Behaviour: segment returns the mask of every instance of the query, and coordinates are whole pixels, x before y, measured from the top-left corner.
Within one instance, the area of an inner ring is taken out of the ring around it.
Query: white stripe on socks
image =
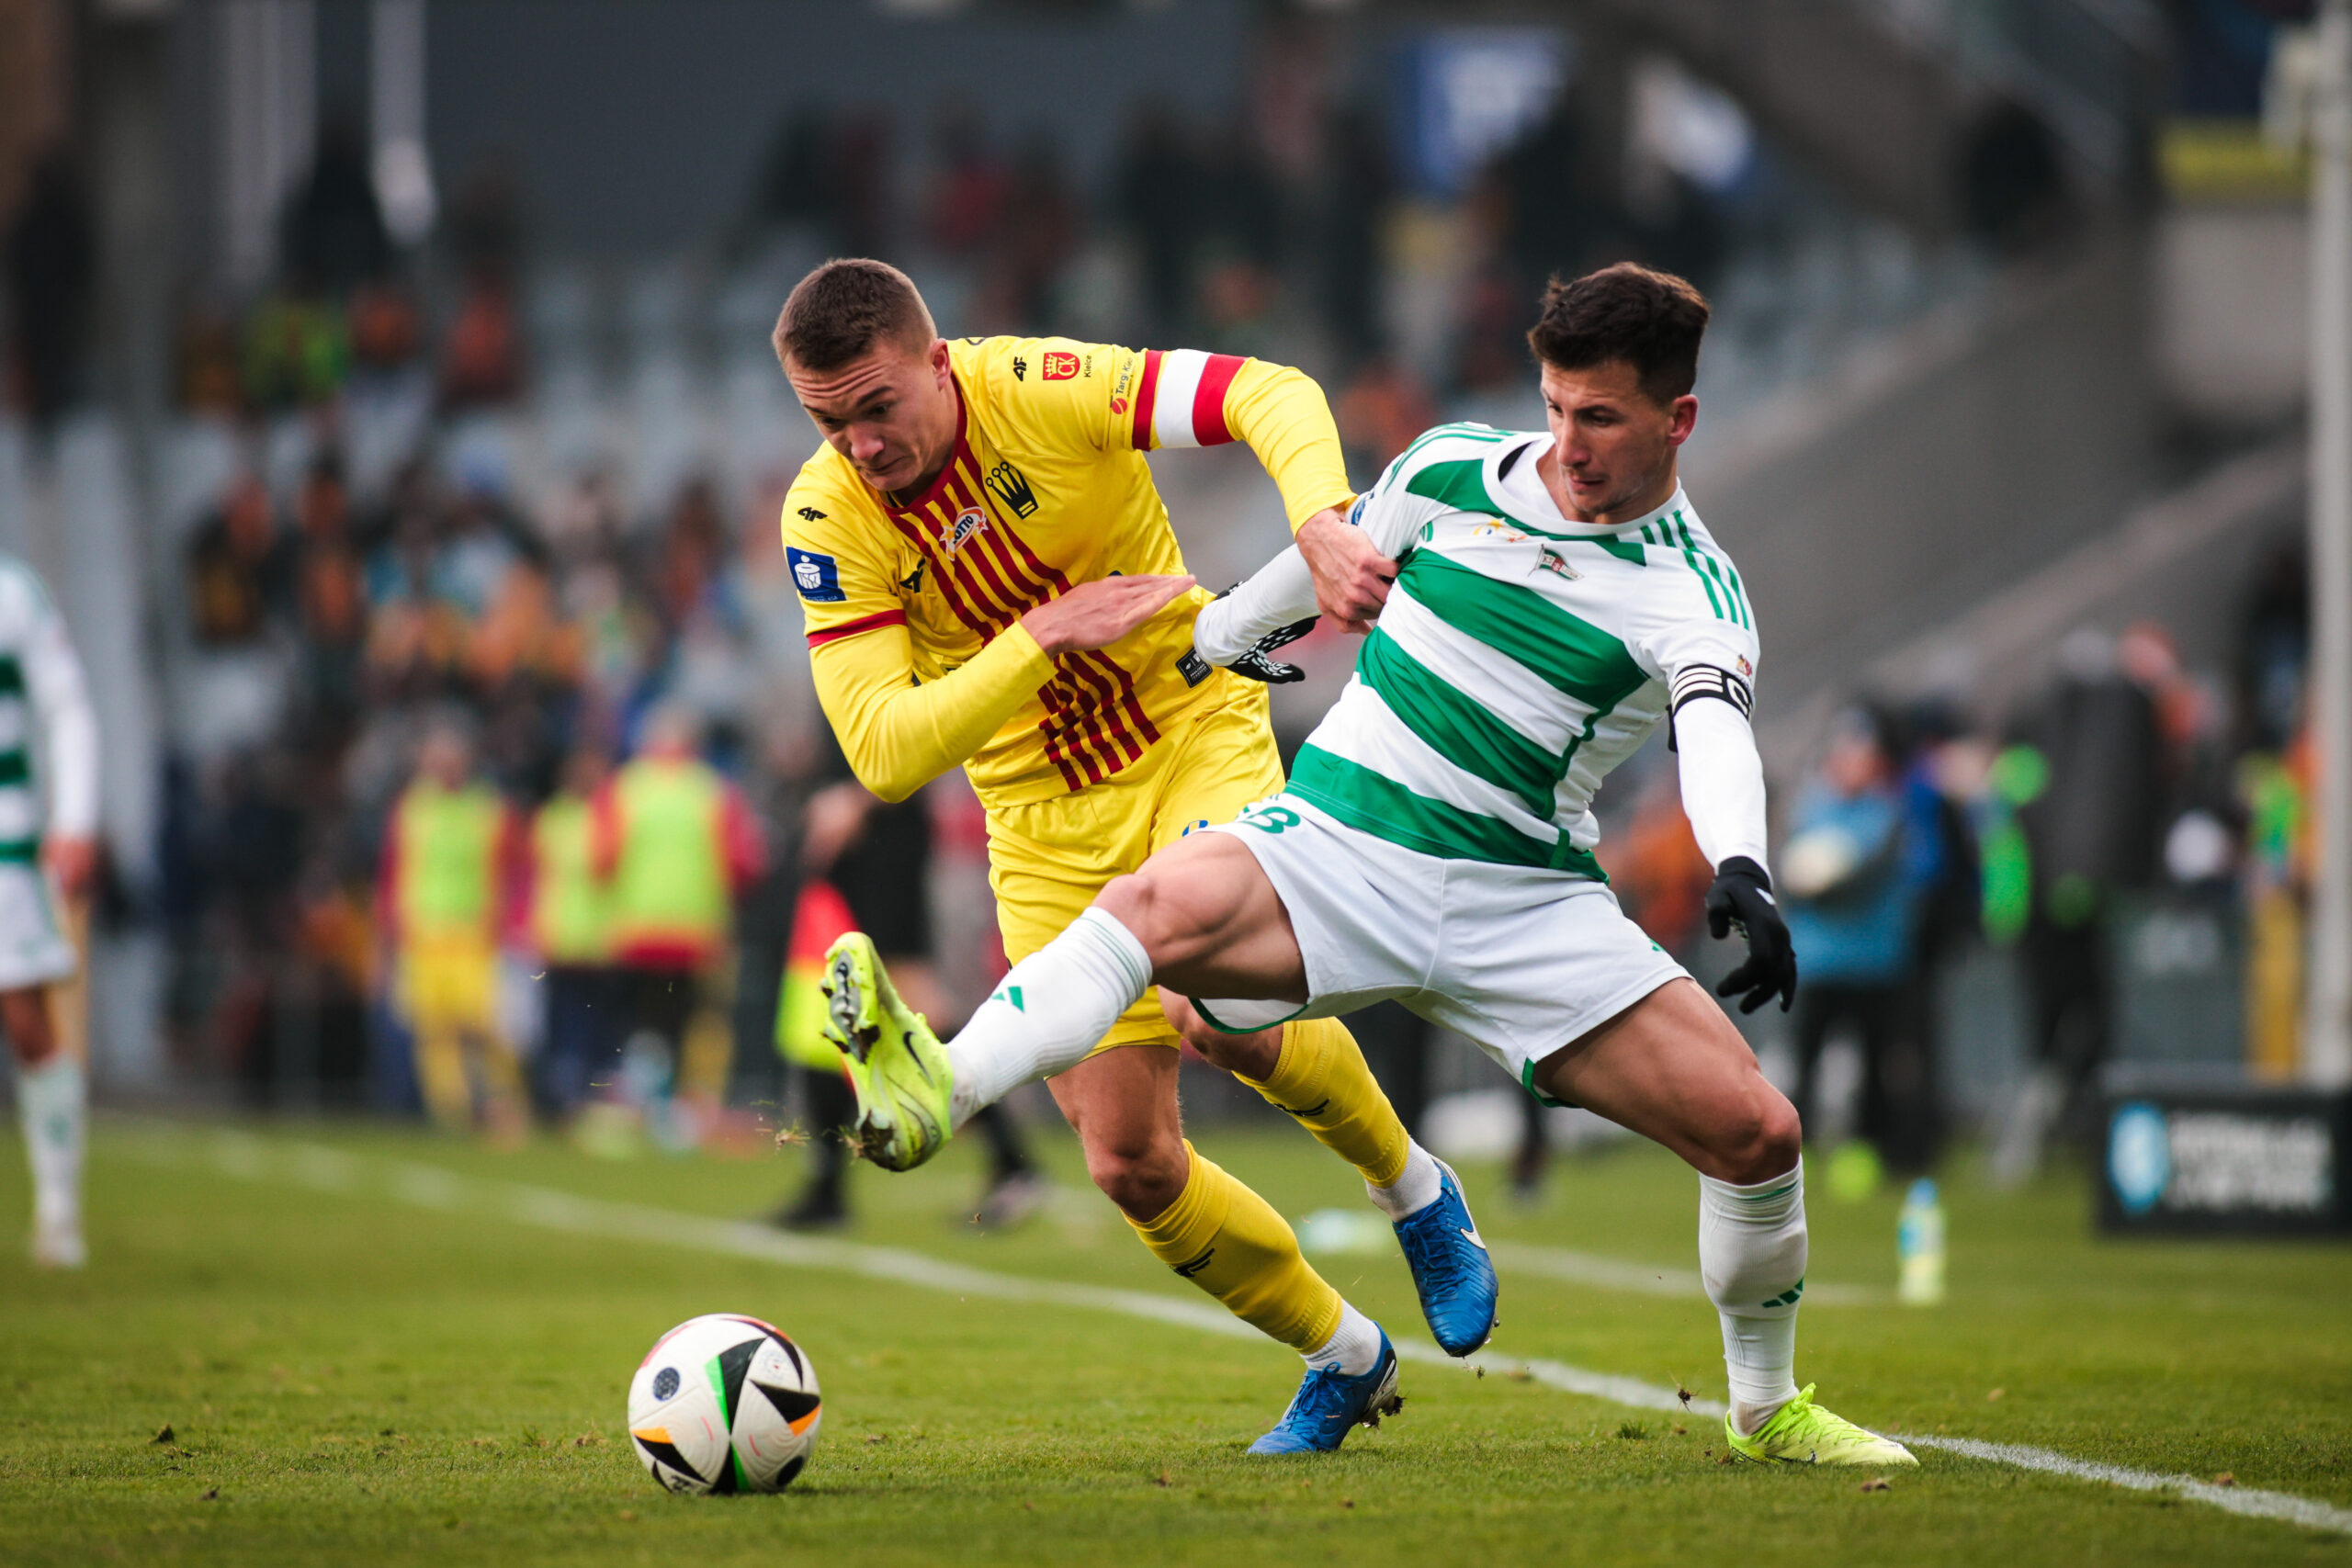
[[[1151,984],[1151,964],[1142,944],[1123,924],[1099,908],[1089,908],[1056,939],[1015,965],[963,1029],[944,1046],[955,1077],[950,1118],[959,1127],[982,1107],[995,1102],[1021,1084],[1063,1072],[1084,1058]]]

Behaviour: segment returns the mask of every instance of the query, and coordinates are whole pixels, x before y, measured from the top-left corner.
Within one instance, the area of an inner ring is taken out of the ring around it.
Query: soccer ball
[[[799,1474],[815,1446],[822,1416],[817,1375],[806,1354],[782,1332],[760,1319],[738,1314],[708,1314],[691,1319],[662,1336],[637,1370],[628,1392],[628,1424],[637,1454],[657,1482],[674,1492],[698,1494],[781,1491]]]

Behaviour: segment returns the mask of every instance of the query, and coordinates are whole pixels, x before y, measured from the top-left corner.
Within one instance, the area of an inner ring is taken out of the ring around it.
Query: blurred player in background
[[[59,1035],[48,988],[77,973],[80,959],[61,918],[60,902],[79,903],[91,887],[96,867],[99,762],[97,728],[78,661],[59,613],[38,575],[14,557],[0,556],[0,1021],[16,1055],[17,1100],[34,1188],[33,1260],[45,1268],[80,1268],[87,1259],[79,1208],[86,1118],[86,1064]]]
[[[761,874],[767,857],[763,834],[738,789],[699,756],[700,727],[691,712],[672,705],[648,716],[639,753],[615,773],[596,796],[591,816],[594,871],[605,886],[612,956],[620,972],[635,1051],[650,1036],[666,1058],[650,1077],[701,1113],[716,1114],[731,1059],[731,1037],[709,994],[729,953],[736,899]],[[657,1137],[692,1143],[697,1129],[656,1127]]]
[[[379,925],[393,953],[394,999],[412,1030],[417,1082],[433,1121],[451,1132],[481,1126],[494,1142],[514,1143],[528,1130],[522,1070],[498,1017],[498,944],[510,872],[518,852],[519,823],[495,787],[475,776],[473,744],[466,728],[455,718],[441,718],[429,727],[420,748],[413,778],[394,803],[385,836],[379,885]]]
[[[856,1100],[842,1074],[841,1055],[823,1032],[822,956],[834,940],[852,930],[871,937],[910,1007],[943,1020],[960,1018],[933,961],[936,945],[928,895],[933,847],[930,802],[924,795],[896,804],[883,802],[851,778],[838,777],[809,798],[801,846],[802,880],[778,1016],[778,1043],[787,1060],[803,1069],[812,1134],[810,1179],[801,1194],[775,1215],[775,1224],[793,1230],[839,1227],[850,1219],[843,1190],[851,1149],[848,1131],[856,1119]],[[1009,1112],[993,1106],[979,1130],[988,1142],[991,1174],[974,1217],[986,1229],[1006,1229],[1027,1217],[1047,1195],[1048,1186],[1029,1157]]]
[[[1247,442],[1280,489],[1290,523],[1340,611],[1371,608],[1377,586],[1339,511],[1353,499],[1322,392],[1298,371],[1238,356],[1128,349],[1058,339],[942,340],[913,283],[884,263],[829,262],[795,287],[774,333],[779,363],[827,442],[791,486],[782,520],[787,561],[804,603],[816,691],[857,777],[884,800],[900,800],[962,764],[988,810],[992,875],[1006,955],[1018,963],[1080,914],[1104,884],[1195,827],[1224,818],[1282,785],[1263,687],[1206,665],[1191,649],[1191,620],[1208,596],[1194,590],[1143,455],[1155,448]],[[1062,1063],[1048,1084],[1084,1146],[1091,1176],[1164,1263],[1307,1360],[1309,1384],[1331,1370],[1394,1391],[1395,1359],[1384,1334],[1309,1267],[1279,1213],[1183,1141],[1176,1097],[1179,1033],[1151,995],[1139,992],[1085,1058]],[[1231,1040],[1203,1030],[1194,1043],[1355,1166],[1399,1233],[1439,1343],[1459,1355],[1486,1341],[1493,1321],[1494,1277],[1456,1181],[1408,1135],[1344,1027],[1323,1019]],[[869,1156],[896,1169],[915,1164],[949,1134],[943,1115],[891,1117],[852,1056]],[[876,977],[867,942],[827,973],[835,1020],[858,1017]],[[1261,1441],[1288,1445],[1297,1435],[1287,1424]]]
[[[608,891],[596,874],[592,805],[612,770],[604,749],[590,742],[575,748],[565,761],[560,785],[533,817],[529,843],[529,888],[525,900],[526,941],[544,971],[545,1020],[540,1049],[533,1064],[535,1096],[543,1113],[563,1118],[578,1107],[616,1046],[621,1000],[614,983]]]

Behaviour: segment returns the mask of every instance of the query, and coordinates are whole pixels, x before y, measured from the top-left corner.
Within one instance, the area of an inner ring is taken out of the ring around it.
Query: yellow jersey
[[[1333,423],[1320,389],[1297,370],[1234,355],[1141,350],[1062,339],[995,337],[950,343],[960,423],[949,462],[927,491],[902,507],[876,491],[828,445],[805,464],[786,496],[781,523],[788,566],[804,605],[816,690],[855,773],[876,795],[898,800],[961,762],[986,805],[1023,805],[1100,784],[1137,761],[1168,728],[1235,677],[1201,660],[1192,649],[1192,624],[1207,593],[1196,588],[1112,648],[1048,658],[1018,622],[1024,613],[1083,582],[1120,574],[1182,574],[1184,560],[1143,454],[1155,448],[1247,441],[1281,489],[1291,525],[1352,501]]]

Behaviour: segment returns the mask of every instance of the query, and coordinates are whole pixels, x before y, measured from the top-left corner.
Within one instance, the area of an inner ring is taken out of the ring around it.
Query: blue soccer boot
[[[1397,1413],[1404,1402],[1397,1393],[1398,1361],[1384,1329],[1374,1366],[1365,1373],[1351,1376],[1333,1369],[1309,1370],[1290,1404],[1273,1428],[1250,1444],[1251,1454],[1284,1454],[1337,1451],[1351,1426],[1377,1427],[1382,1416]]]
[[[1393,1225],[1413,1277],[1424,1316],[1438,1345],[1451,1355],[1464,1358],[1486,1344],[1496,1324],[1498,1285],[1488,1252],[1476,1229],[1454,1172],[1442,1161],[1436,1161],[1442,1176],[1439,1197]]]

